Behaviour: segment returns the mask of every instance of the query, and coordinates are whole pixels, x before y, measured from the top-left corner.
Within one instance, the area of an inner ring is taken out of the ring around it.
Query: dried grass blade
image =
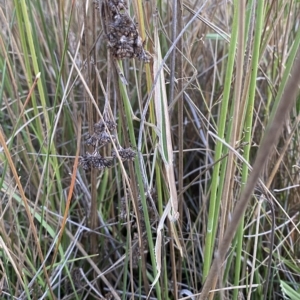
[[[171,135],[171,127],[169,117],[167,97],[166,93],[164,73],[160,71],[159,79],[155,87],[154,94],[155,110],[160,144],[159,147],[162,158],[163,159],[167,177],[170,195],[171,207],[171,219],[178,219],[178,205],[176,185],[175,181],[173,163],[173,153]],[[154,75],[158,71],[158,67],[161,64],[162,60],[160,44],[157,31],[155,33],[155,42],[156,54],[154,60]]]
[[[172,235],[182,256],[182,249],[175,229],[174,222],[179,219],[177,194],[173,164],[173,153],[171,135],[171,128],[170,124],[168,106],[165,84],[164,72],[160,72],[158,81],[154,89],[154,95],[155,109],[157,124],[157,133],[159,137],[159,148],[164,165],[168,183],[170,198],[159,223],[157,230],[157,237],[155,247],[155,255],[158,273],[152,285],[152,288],[157,282],[161,272],[161,242],[162,238],[161,233],[166,217],[169,216],[172,225]],[[154,56],[153,70],[155,75],[159,71],[159,67],[162,62],[161,49],[157,30],[156,26],[155,35],[155,46],[156,52]]]

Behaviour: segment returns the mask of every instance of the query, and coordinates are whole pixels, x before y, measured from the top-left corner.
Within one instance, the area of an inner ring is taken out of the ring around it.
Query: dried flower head
[[[96,147],[97,143],[97,139],[93,133],[93,135],[87,134],[85,138],[85,144],[95,147]]]
[[[87,139],[85,141],[86,144],[94,147],[95,148],[101,147],[111,142],[111,140],[115,140],[115,136],[114,135],[110,135],[105,132],[101,132],[99,133],[95,133],[92,135],[88,135]]]
[[[94,156],[91,162],[92,167],[98,169],[102,169],[112,167],[113,163],[113,160],[111,159],[105,158],[100,155],[96,155],[98,156]]]
[[[105,132],[100,133],[102,134],[97,135],[98,143],[99,146],[103,146],[111,142],[111,137],[114,141],[115,137],[112,135],[110,135]]]
[[[105,123],[106,121],[106,125],[107,127],[110,132],[113,131],[117,128],[117,125],[115,121],[113,120],[106,120]]]
[[[122,12],[120,10],[121,8],[125,8],[123,1],[115,0],[108,0],[108,9],[110,10],[111,20],[112,20],[107,26],[107,32],[108,46],[110,49],[112,54],[116,59],[133,58],[137,58],[144,61],[146,63],[150,63],[151,56],[144,48],[144,44],[138,32],[136,24],[127,13],[126,11]]]
[[[95,133],[99,133],[105,131],[105,124],[107,128],[110,132],[116,129],[117,125],[113,120],[105,120],[103,121],[99,121],[99,122],[94,124],[94,131]]]
[[[94,127],[94,131],[95,133],[99,133],[105,131],[105,123],[104,121],[100,121],[96,123],[95,123],[93,127]]]
[[[108,7],[110,11],[113,16],[119,13],[120,13],[121,10],[124,10],[128,8],[127,5],[126,0],[109,0],[107,1]]]
[[[79,165],[81,165],[84,170],[88,170],[92,168],[91,167],[90,158],[88,157],[92,156],[88,153],[85,153],[87,154],[80,157],[79,158]]]
[[[136,152],[133,150],[131,149],[133,148],[127,148],[125,149],[121,147],[118,149],[118,153],[122,160],[123,161],[134,160],[135,156],[136,156]],[[112,151],[112,155],[115,159],[117,156],[115,150]]]
[[[113,159],[110,159],[102,157],[99,153],[95,152],[92,154],[91,154],[87,152],[85,156],[80,157],[79,162],[79,163],[82,167],[84,170],[88,170],[92,168],[94,168],[102,170],[113,166]]]

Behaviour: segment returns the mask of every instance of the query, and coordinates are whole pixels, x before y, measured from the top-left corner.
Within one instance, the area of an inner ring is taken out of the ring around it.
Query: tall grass
[[[299,142],[298,137],[300,103],[299,92],[300,71],[295,67],[300,59],[299,1],[156,1],[130,1],[127,8],[124,1],[10,1],[0,0],[0,103],[1,107],[0,164],[0,245],[1,299],[220,299],[299,299]],[[124,29],[117,24],[124,14],[131,15],[132,36],[141,40],[130,41],[131,35],[126,33],[115,43],[112,34]],[[123,41],[137,48],[134,59]]]

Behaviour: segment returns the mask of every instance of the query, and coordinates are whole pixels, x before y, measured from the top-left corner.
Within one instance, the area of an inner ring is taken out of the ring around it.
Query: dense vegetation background
[[[205,299],[209,290],[211,299],[300,299],[299,282],[300,267],[299,218],[300,199],[299,178],[300,156],[299,131],[300,109],[299,86],[300,2],[295,0],[263,1],[175,0],[171,1],[135,0],[71,1],[0,0],[0,145],[0,273],[0,299]]]

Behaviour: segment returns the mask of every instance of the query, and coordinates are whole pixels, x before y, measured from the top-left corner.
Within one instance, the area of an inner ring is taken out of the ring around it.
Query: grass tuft
[[[127,1],[123,0],[83,1],[0,1],[0,233],[1,299],[214,299],[299,299],[299,162],[300,60],[299,1],[179,1]]]

